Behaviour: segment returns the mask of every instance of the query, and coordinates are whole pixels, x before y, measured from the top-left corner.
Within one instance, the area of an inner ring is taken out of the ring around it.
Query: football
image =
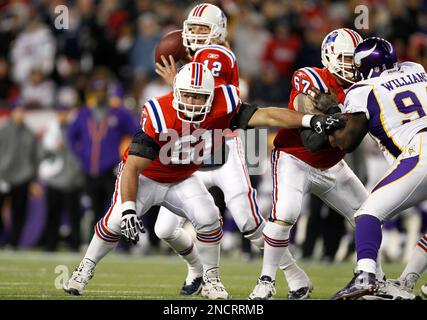
[[[161,38],[155,50],[155,62],[162,64],[161,56],[163,55],[168,61],[168,56],[170,55],[174,58],[175,62],[186,58],[187,54],[186,49],[183,44],[182,35],[182,31],[180,28],[179,30],[171,31]]]

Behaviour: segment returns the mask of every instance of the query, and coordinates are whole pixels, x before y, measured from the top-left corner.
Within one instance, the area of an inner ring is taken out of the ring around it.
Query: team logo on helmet
[[[369,56],[375,49],[377,45],[376,43],[372,48],[366,51],[362,51],[358,52],[354,55],[354,63],[356,67],[360,67],[361,65],[361,60]]]
[[[328,36],[326,40],[325,39],[325,44],[333,43],[337,37],[338,36],[338,32],[334,31],[336,32],[334,32]]]

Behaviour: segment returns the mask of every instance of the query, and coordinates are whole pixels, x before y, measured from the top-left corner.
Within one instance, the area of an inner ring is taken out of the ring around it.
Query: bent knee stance
[[[245,238],[251,241],[252,244],[261,249],[264,247],[264,243],[263,230],[266,224],[262,219],[261,223],[255,229],[245,232],[242,233]]]
[[[105,218],[101,218],[96,224],[94,228],[95,232],[96,235],[102,240],[107,242],[112,243],[118,242],[121,236],[121,234],[110,229],[105,222]]]
[[[178,238],[178,231],[181,228],[176,225],[168,225],[157,223],[156,223],[154,227],[154,231],[156,235],[159,239],[167,241],[172,240],[174,240],[177,236]]]
[[[197,238],[197,240],[203,243],[208,244],[214,244],[220,242],[223,236],[223,229],[222,225],[221,220],[218,219],[214,224],[208,225],[204,225],[196,228]]]
[[[266,225],[263,231],[264,240],[266,244],[272,247],[280,247],[284,248],[288,247],[289,241],[289,227],[282,225],[269,221]]]
[[[226,204],[228,209],[232,216],[237,226],[242,233],[249,232],[254,230],[258,228],[263,222],[263,218],[260,213],[256,199],[256,193],[254,189],[253,192],[247,192],[241,193],[228,200]]]

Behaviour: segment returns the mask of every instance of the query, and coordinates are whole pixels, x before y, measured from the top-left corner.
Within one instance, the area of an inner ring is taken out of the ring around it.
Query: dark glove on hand
[[[311,120],[310,123],[311,128],[319,134],[325,133],[327,135],[332,133],[337,130],[345,127],[346,122],[346,118],[344,114],[339,113],[331,115],[314,115]]]
[[[330,93],[322,93],[316,88],[312,88],[312,89],[308,91],[308,96],[311,101],[312,101],[313,105],[316,109],[324,114],[332,114],[341,112],[341,110],[338,105],[338,102],[336,94],[334,92]]]

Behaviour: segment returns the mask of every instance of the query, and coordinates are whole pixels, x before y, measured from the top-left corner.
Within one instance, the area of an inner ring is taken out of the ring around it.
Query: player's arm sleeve
[[[129,155],[132,155],[149,159],[154,160],[158,155],[160,150],[160,146],[141,129],[133,136],[130,146],[129,151]]]
[[[254,114],[258,109],[257,105],[253,104],[250,104],[246,102],[242,102],[239,109],[238,110],[233,117],[230,124],[230,129],[234,130],[237,129],[251,129],[254,127],[249,126],[249,122],[252,117]]]
[[[307,150],[311,152],[315,152],[321,150],[326,149],[331,147],[330,142],[328,136],[323,132],[322,134],[318,134],[317,132],[310,128],[301,128],[300,135],[302,141],[304,146]]]
[[[129,155],[133,155],[150,159],[151,160],[155,159],[158,156],[160,148],[157,137],[156,131],[152,123],[151,118],[148,111],[146,106],[144,104],[141,114],[140,122],[140,126],[139,130],[135,133],[131,142],[129,150]]]

